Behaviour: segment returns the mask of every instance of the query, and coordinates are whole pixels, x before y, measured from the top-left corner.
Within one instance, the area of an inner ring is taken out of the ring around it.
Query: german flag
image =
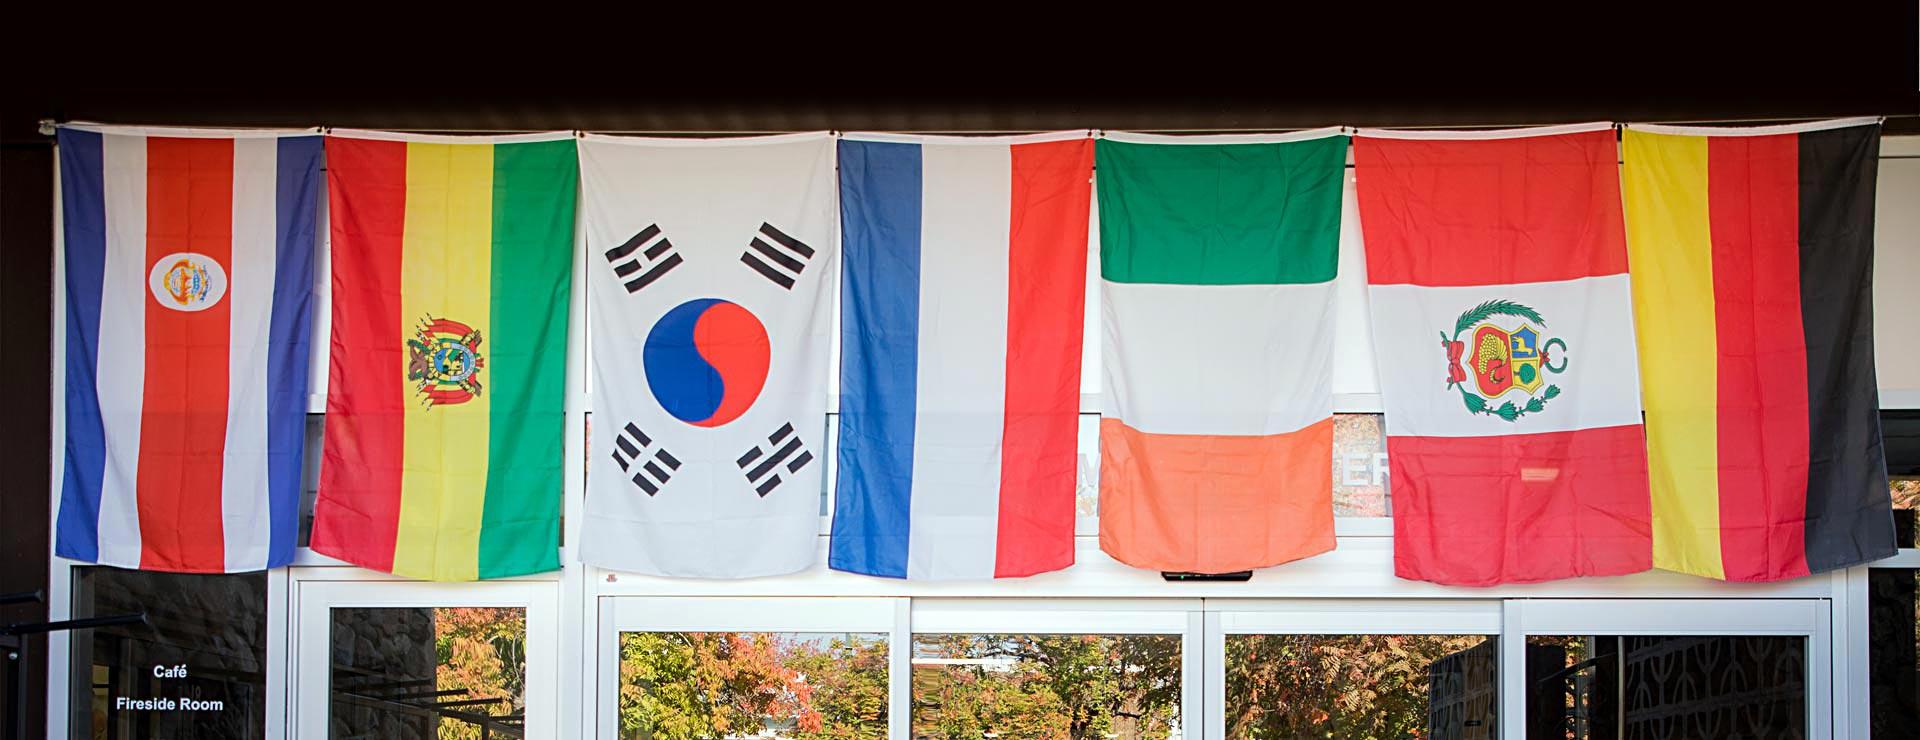
[[[1624,133],[1624,195],[1649,456],[1655,567],[1725,580],[1774,581],[1837,569],[1892,555],[1896,551],[1875,381],[1871,293],[1875,184],[1880,127],[1874,118],[1745,129],[1631,126]]]

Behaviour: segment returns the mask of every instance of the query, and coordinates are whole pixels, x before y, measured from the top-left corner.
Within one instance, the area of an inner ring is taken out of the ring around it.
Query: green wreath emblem
[[[1458,358],[1454,348],[1462,348],[1459,337],[1469,329],[1490,318],[1497,316],[1516,316],[1545,326],[1546,322],[1536,310],[1526,305],[1503,299],[1495,299],[1481,303],[1458,316],[1451,338],[1445,331],[1439,332],[1441,348],[1447,353],[1450,369]],[[1508,422],[1513,422],[1528,414],[1543,411],[1549,401],[1562,393],[1559,385],[1548,385],[1539,396],[1531,397],[1522,405],[1509,400],[1497,407],[1491,407],[1486,398],[1470,391],[1464,381],[1464,377],[1448,377],[1447,388],[1458,388],[1465,406],[1470,413],[1496,416]],[[1543,358],[1542,368],[1558,374],[1566,369],[1564,356],[1557,367]],[[1565,342],[1553,337],[1543,344],[1543,350],[1549,350],[1556,344],[1564,351],[1566,347]]]

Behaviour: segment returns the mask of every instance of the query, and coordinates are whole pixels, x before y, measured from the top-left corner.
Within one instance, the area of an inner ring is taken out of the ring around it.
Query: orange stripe
[[[1335,547],[1331,495],[1332,423],[1331,417],[1294,432],[1263,436],[1173,435],[1144,433],[1110,417],[1101,421],[1102,456],[1100,518],[1102,549],[1119,561],[1136,567],[1165,571],[1223,573],[1275,565],[1328,551]]]

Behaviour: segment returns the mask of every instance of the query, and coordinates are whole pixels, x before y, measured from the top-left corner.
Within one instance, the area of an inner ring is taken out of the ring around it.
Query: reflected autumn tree
[[[887,724],[887,643],[878,635],[805,635],[762,633],[678,633],[632,632],[621,634],[620,734],[623,738],[672,740],[769,737],[805,739],[885,738]]]
[[[1430,668],[1445,657],[1469,650],[1487,641],[1484,635],[1237,635],[1228,637],[1225,662],[1228,737],[1254,739],[1307,737],[1376,740],[1428,737]]]
[[[461,712],[500,716],[524,715],[526,620],[524,608],[459,607],[434,609],[436,665],[436,685],[439,690],[467,689],[461,699],[499,699],[495,702],[462,706]],[[444,718],[438,724],[438,737],[442,740],[478,740],[483,736],[480,725]]]
[[[1178,721],[1181,671],[1180,638],[1174,635],[987,635],[939,634],[916,636],[913,682],[913,735],[917,738],[1090,738],[1157,739],[1172,737]]]

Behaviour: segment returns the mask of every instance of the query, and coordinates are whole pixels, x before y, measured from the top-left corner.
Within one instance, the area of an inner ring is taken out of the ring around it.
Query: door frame
[[[560,715],[558,683],[559,582],[548,580],[505,580],[468,583],[437,583],[367,578],[344,580],[306,580],[295,578],[292,591],[289,667],[290,682],[288,719],[293,738],[327,738],[332,658],[331,610],[335,608],[478,607],[519,607],[527,610],[527,673],[525,683],[525,726],[527,740],[555,738]]]

